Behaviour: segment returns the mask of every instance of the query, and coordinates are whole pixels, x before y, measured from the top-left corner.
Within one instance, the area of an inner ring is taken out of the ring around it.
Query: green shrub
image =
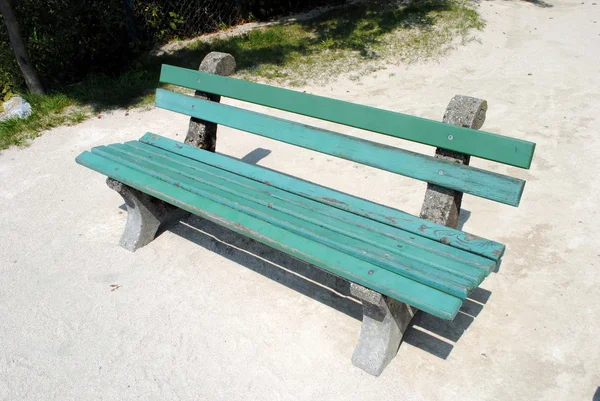
[[[124,71],[138,54],[172,38],[186,38],[222,29],[249,20],[263,20],[276,16],[325,4],[339,4],[345,0],[291,0],[284,2],[276,0],[104,0],[21,0],[12,2],[30,58],[35,66],[46,88],[55,88],[81,81],[86,76],[93,74],[114,76]],[[24,83],[14,57],[3,21],[0,15],[0,92],[7,93],[23,87]],[[125,5],[131,4],[132,12],[128,19]]]
[[[21,32],[31,59],[45,85],[49,87],[76,82],[91,72],[119,71],[128,54],[127,32],[123,25],[124,13],[120,0],[85,1],[63,0],[21,0],[14,3],[14,9],[21,28]],[[0,88],[16,88],[23,83],[10,46],[4,24],[0,25]]]
[[[3,40],[0,36],[0,101],[8,94],[11,93],[16,89],[22,86],[24,82],[18,66],[14,56],[14,53],[8,40]],[[1,22],[1,15],[0,20]]]

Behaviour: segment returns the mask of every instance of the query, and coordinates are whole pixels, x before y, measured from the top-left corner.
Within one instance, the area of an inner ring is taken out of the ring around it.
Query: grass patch
[[[12,145],[24,145],[28,140],[37,137],[41,131],[54,127],[66,124],[71,124],[80,122],[88,118],[79,110],[71,112],[67,110],[69,106],[74,105],[72,99],[67,95],[58,93],[53,95],[37,95],[29,93],[22,96],[32,105],[33,112],[27,119],[11,119],[0,122],[0,149],[5,149]]]
[[[152,103],[161,64],[166,63],[194,69],[209,51],[231,52],[237,63],[237,76],[245,79],[268,81],[286,86],[298,86],[310,82],[322,83],[344,74],[351,80],[358,81],[360,77],[378,70],[390,63],[409,63],[441,56],[458,43],[464,43],[473,39],[470,35],[473,29],[481,29],[484,25],[478,13],[467,0],[427,0],[404,4],[392,4],[388,1],[371,0],[332,9],[312,19],[276,24],[240,35],[211,41],[199,40],[171,53],[158,56],[147,56],[133,64],[129,71],[117,77],[93,76],[78,84],[62,88],[46,95],[23,95],[32,105],[34,113],[26,119],[0,122],[0,150],[13,145],[22,145],[44,130],[61,125],[78,123],[93,115],[108,109],[136,107]]]
[[[309,20],[278,25],[252,31],[244,35],[208,43],[200,42],[193,44],[181,55],[185,60],[192,54],[196,64],[200,55],[216,49],[233,54],[238,64],[238,76],[248,79],[260,78],[291,86],[312,82],[324,83],[334,77],[350,73],[350,79],[356,80],[361,76],[380,69],[387,63],[409,63],[441,56],[458,43],[466,43],[474,38],[469,33],[475,29],[481,29],[484,25],[479,15],[469,2],[428,0],[399,5],[392,2],[371,0],[331,10]]]
[[[0,150],[13,146],[24,146],[43,131],[59,126],[77,124],[103,111],[118,108],[138,107],[153,103],[154,99],[153,92],[157,85],[158,74],[141,68],[140,70],[128,72],[118,77],[97,76],[91,77],[76,85],[72,85],[50,93],[42,95],[27,93],[21,95],[31,104],[33,113],[25,119],[11,119],[4,121],[0,121]]]

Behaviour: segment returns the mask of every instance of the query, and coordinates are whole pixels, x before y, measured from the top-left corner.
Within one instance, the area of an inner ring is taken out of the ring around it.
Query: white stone
[[[32,114],[32,109],[30,104],[23,98],[18,96],[14,96],[7,101],[3,104],[4,111],[0,115],[0,122],[12,118],[17,118],[22,119],[26,118]]]

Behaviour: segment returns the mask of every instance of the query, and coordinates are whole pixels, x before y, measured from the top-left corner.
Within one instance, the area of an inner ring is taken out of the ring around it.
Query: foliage
[[[221,51],[230,53],[236,58],[239,77],[274,81],[289,86],[300,85],[307,81],[323,81],[347,72],[352,80],[381,68],[383,63],[409,62],[439,56],[457,40],[466,41],[471,39],[470,32],[483,26],[482,20],[469,3],[458,0],[428,0],[406,5],[394,5],[369,1],[332,9],[308,20],[273,25],[244,34],[211,41],[199,40],[171,53],[135,59],[120,75],[92,74],[79,83],[61,87],[41,96],[25,95],[33,106],[34,114],[25,120],[11,120],[0,123],[0,149],[13,145],[23,144],[44,130],[60,124],[75,123],[109,109],[134,107],[154,102],[152,94],[157,86],[160,65],[164,63],[195,69],[209,51]]]
[[[12,92],[17,88],[21,86],[24,82],[15,58],[14,53],[7,37],[0,36],[0,100],[7,94]],[[0,30],[4,28],[3,26]]]
[[[43,0],[19,0],[13,2],[15,11],[29,55],[45,86],[52,89],[78,82],[90,74],[117,75],[130,67],[130,62],[142,52],[173,38],[187,38],[229,27],[248,19],[265,18],[325,3],[338,3],[345,0],[291,0],[287,2],[272,0]],[[23,87],[23,79],[14,58],[3,21],[0,21],[0,91],[5,93]],[[132,15],[128,16],[125,4],[131,4]]]
[[[0,122],[0,149],[6,148],[12,145],[23,145],[30,139],[35,138],[42,130],[69,123],[74,124],[82,121],[87,117],[81,110],[75,110],[65,113],[65,109],[74,103],[66,94],[43,95],[29,94],[23,95],[28,102],[32,105],[33,112],[27,119],[21,119],[15,118]]]
[[[21,0],[14,3],[14,9],[21,28],[21,32],[31,59],[46,86],[54,86],[76,82],[91,72],[118,71],[128,55],[127,31],[123,27],[124,12],[120,0],[88,1],[60,0]],[[22,79],[15,68],[14,55],[9,45],[3,22],[0,28],[0,88],[22,86]]]

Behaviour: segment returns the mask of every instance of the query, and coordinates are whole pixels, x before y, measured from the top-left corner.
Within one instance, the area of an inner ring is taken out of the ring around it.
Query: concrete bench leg
[[[149,195],[139,191],[111,178],[107,178],[107,185],[112,189],[119,193],[124,199],[128,213],[126,226],[120,241],[120,245],[124,248],[133,252],[151,242],[155,237],[161,225],[177,220],[185,218],[189,213]]]
[[[354,283],[351,283],[351,293],[363,302],[363,319],[359,341],[352,357],[352,363],[368,373],[377,376],[381,374],[383,370],[395,356],[399,348],[403,336],[411,320],[418,310],[406,304],[390,298]],[[457,228],[463,193],[434,185],[428,184],[420,217],[427,220],[453,228]],[[457,95],[450,102],[444,115],[443,122],[468,128],[479,129],[485,120],[487,105],[486,100]],[[470,157],[467,155],[438,148],[434,157],[440,158],[467,165]]]
[[[122,247],[133,252],[151,242],[155,237],[161,225],[187,217],[189,213],[151,196],[143,193],[108,177],[107,185],[122,196],[127,206],[128,216],[126,227],[120,241]],[[216,145],[217,124],[191,117],[185,141],[187,144],[214,152]],[[224,76],[231,75],[235,70],[235,59],[229,54],[217,52],[210,52],[202,61],[198,70]],[[204,99],[219,102],[221,96],[196,91],[195,96]]]
[[[189,123],[188,132],[186,136],[185,143],[199,148],[215,152],[216,148],[217,132],[217,124],[193,117],[191,117]],[[223,76],[227,76],[231,75],[235,72],[236,64],[234,57],[230,54],[218,52],[210,52],[202,61],[199,67],[200,71]],[[196,90],[195,97],[216,102],[220,102],[221,96],[202,92]]]
[[[352,364],[375,376],[379,376],[383,370],[395,356],[397,352],[405,331],[417,310],[406,304],[390,298],[351,282],[351,294],[361,300],[363,304],[363,318],[359,342],[352,356]]]

